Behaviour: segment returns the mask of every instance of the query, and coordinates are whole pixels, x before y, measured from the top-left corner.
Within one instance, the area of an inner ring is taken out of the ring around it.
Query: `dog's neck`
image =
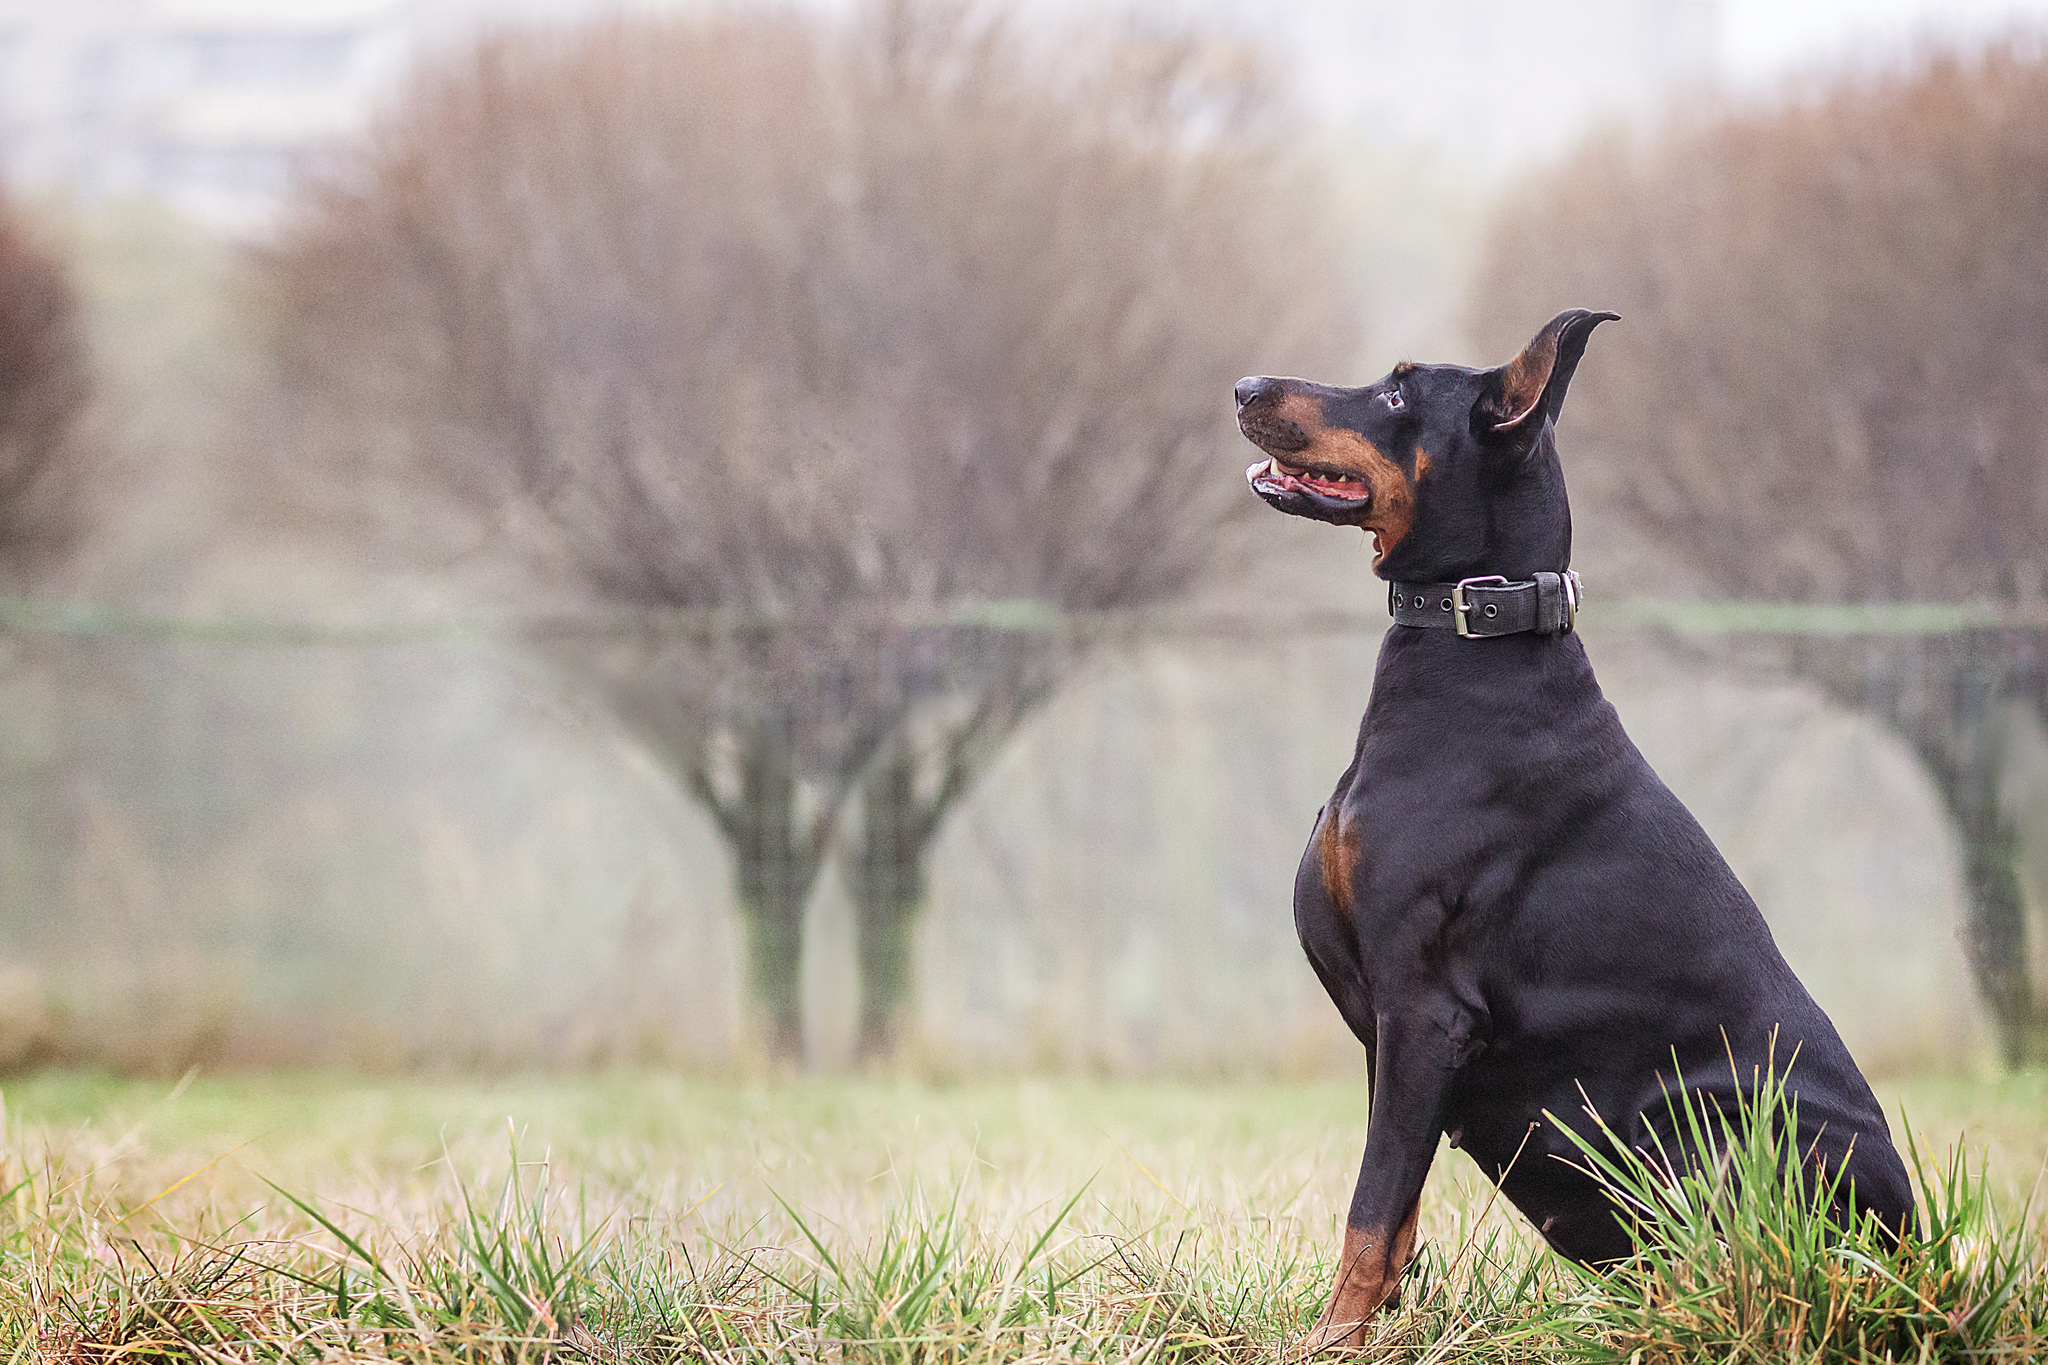
[[[1462,491],[1448,490],[1451,498],[1424,498],[1421,514],[1407,536],[1375,566],[1375,573],[1384,580],[1407,582],[1454,582],[1471,577],[1496,576],[1524,582],[1540,572],[1562,573],[1571,565],[1572,531],[1569,500],[1551,432],[1546,428],[1510,475]]]

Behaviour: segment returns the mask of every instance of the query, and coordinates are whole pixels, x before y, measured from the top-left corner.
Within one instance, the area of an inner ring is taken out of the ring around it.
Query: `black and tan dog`
[[[1573,624],[1578,598],[1565,485],[1551,430],[1592,329],[1616,315],[1575,310],[1554,318],[1512,362],[1492,370],[1401,364],[1381,381],[1349,389],[1260,376],[1236,385],[1238,425],[1267,457],[1247,472],[1254,490],[1278,510],[1369,531],[1394,609],[1352,761],[1318,820],[1294,887],[1296,927],[1314,969],[1368,1054],[1370,1123],[1334,1291],[1310,1345],[1350,1345],[1391,1295],[1412,1252],[1421,1190],[1441,1135],[1466,1150],[1559,1253],[1590,1264],[1622,1259],[1632,1248],[1614,1205],[1574,1163],[1580,1155],[1546,1112],[1594,1138],[1588,1107],[1630,1144],[1683,1150],[1666,1093],[1676,1073],[1732,1116],[1739,1082],[1772,1057],[1798,1097],[1799,1147],[1830,1173],[1846,1167],[1838,1222],[1870,1209],[1900,1233],[1914,1224],[1912,1191],[1880,1108],[1833,1026],[1785,962],[1756,906],[1695,820],[1647,766],[1602,695]]]

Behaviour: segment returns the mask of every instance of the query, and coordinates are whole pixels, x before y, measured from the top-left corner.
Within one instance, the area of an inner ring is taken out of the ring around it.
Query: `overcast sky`
[[[1920,36],[1974,37],[2023,21],[2048,28],[2048,0],[1718,0],[1722,35],[1722,66],[1735,81],[1768,80],[1787,71],[1857,53],[1877,55],[1898,51]],[[1356,8],[1356,0],[1124,0],[1143,8],[1187,14],[1232,10],[1254,14],[1279,11],[1344,11]],[[590,0],[466,0],[467,4],[486,11],[511,9],[536,10],[586,8]],[[1103,0],[1016,0],[1026,8],[1098,8]],[[662,5],[663,0],[622,0],[626,3]],[[807,0],[829,7],[849,0]],[[271,0],[287,7],[301,0]]]
[[[1738,80],[1768,79],[1787,70],[1853,53],[1879,56],[1898,51],[1918,36],[1967,37],[1992,32],[2021,20],[2048,27],[2048,0],[1721,0],[1724,63],[1731,77]]]
[[[1342,123],[1370,125],[1398,139],[1437,143],[1496,168],[1555,152],[1601,110],[1643,109],[1668,93],[1660,80],[1719,79],[1739,89],[1771,87],[1789,77],[1854,65],[1888,65],[1933,43],[1966,44],[2020,25],[2048,33],[2048,0],[1591,0],[1571,6],[1523,0],[1493,0],[1436,6],[1394,5],[1385,0],[1109,0],[1143,11],[1199,23],[1209,19],[1271,41],[1277,53],[1297,61],[1304,95]],[[1016,0],[1026,11],[1097,10],[1105,0]],[[1424,70],[1403,57],[1388,65],[1392,50],[1432,63]],[[1514,22],[1486,23],[1481,16],[1502,11]],[[1531,120],[1528,110],[1541,105],[1552,117]],[[856,0],[809,0],[821,4],[851,4]]]

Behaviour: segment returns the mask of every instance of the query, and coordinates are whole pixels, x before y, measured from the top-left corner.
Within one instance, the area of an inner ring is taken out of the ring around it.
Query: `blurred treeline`
[[[1960,840],[1974,975],[2011,1061],[2048,1059],[2048,883],[2025,876],[2028,765],[2048,715],[2048,193],[2048,51],[2031,42],[2002,44],[1970,60],[1944,54],[1913,73],[1844,84],[1784,109],[1731,113],[1675,128],[1646,148],[1610,140],[1590,147],[1502,211],[1473,295],[1486,301],[1478,332],[1498,345],[1514,333],[1502,319],[1595,293],[1630,323],[1574,400],[1580,445],[1574,473],[1583,509],[1643,527],[1719,596],[1800,602],[2012,603],[2021,628],[1842,640],[1790,637],[1780,663],[1896,729],[1925,764]]]
[[[1395,158],[1316,129],[1260,53],[1202,35],[1093,24],[1050,33],[983,11],[878,3],[839,19],[748,12],[497,35],[420,73],[361,144],[309,176],[273,242],[230,253],[137,206],[40,236],[18,211],[0,239],[0,552],[11,598],[0,680],[0,1064],[82,1061],[140,1070],[284,1059],[387,1065],[904,1058],[924,1065],[1316,1070],[1356,1061],[1293,943],[1287,896],[1300,838],[1343,760],[1370,675],[1374,635],[1315,628],[1313,608],[1377,606],[1361,547],[1269,515],[1241,488],[1229,385],[1248,371],[1359,381],[1395,358],[1374,322],[1428,292],[1383,254],[1417,234]],[[1632,728],[1728,850],[1851,1042],[1881,1070],[2048,1049],[2048,739],[2040,553],[2048,512],[2048,61],[2010,45],[1755,108],[1697,110],[1654,132],[1615,132],[1527,182],[1499,188],[1463,302],[1475,362],[1499,361],[1559,306],[1618,308],[1576,390],[1563,441],[1595,593],[1845,602],[1995,602],[2033,624],[1962,633],[1682,643],[1617,631],[1593,644]]]

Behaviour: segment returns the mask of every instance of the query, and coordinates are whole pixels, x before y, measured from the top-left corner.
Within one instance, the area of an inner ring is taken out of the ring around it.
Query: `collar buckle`
[[[1509,580],[1500,575],[1488,575],[1471,577],[1460,580],[1453,586],[1453,622],[1458,636],[1462,638],[1484,638],[1475,635],[1469,627],[1468,616],[1472,606],[1466,599],[1467,587],[1509,587]]]

